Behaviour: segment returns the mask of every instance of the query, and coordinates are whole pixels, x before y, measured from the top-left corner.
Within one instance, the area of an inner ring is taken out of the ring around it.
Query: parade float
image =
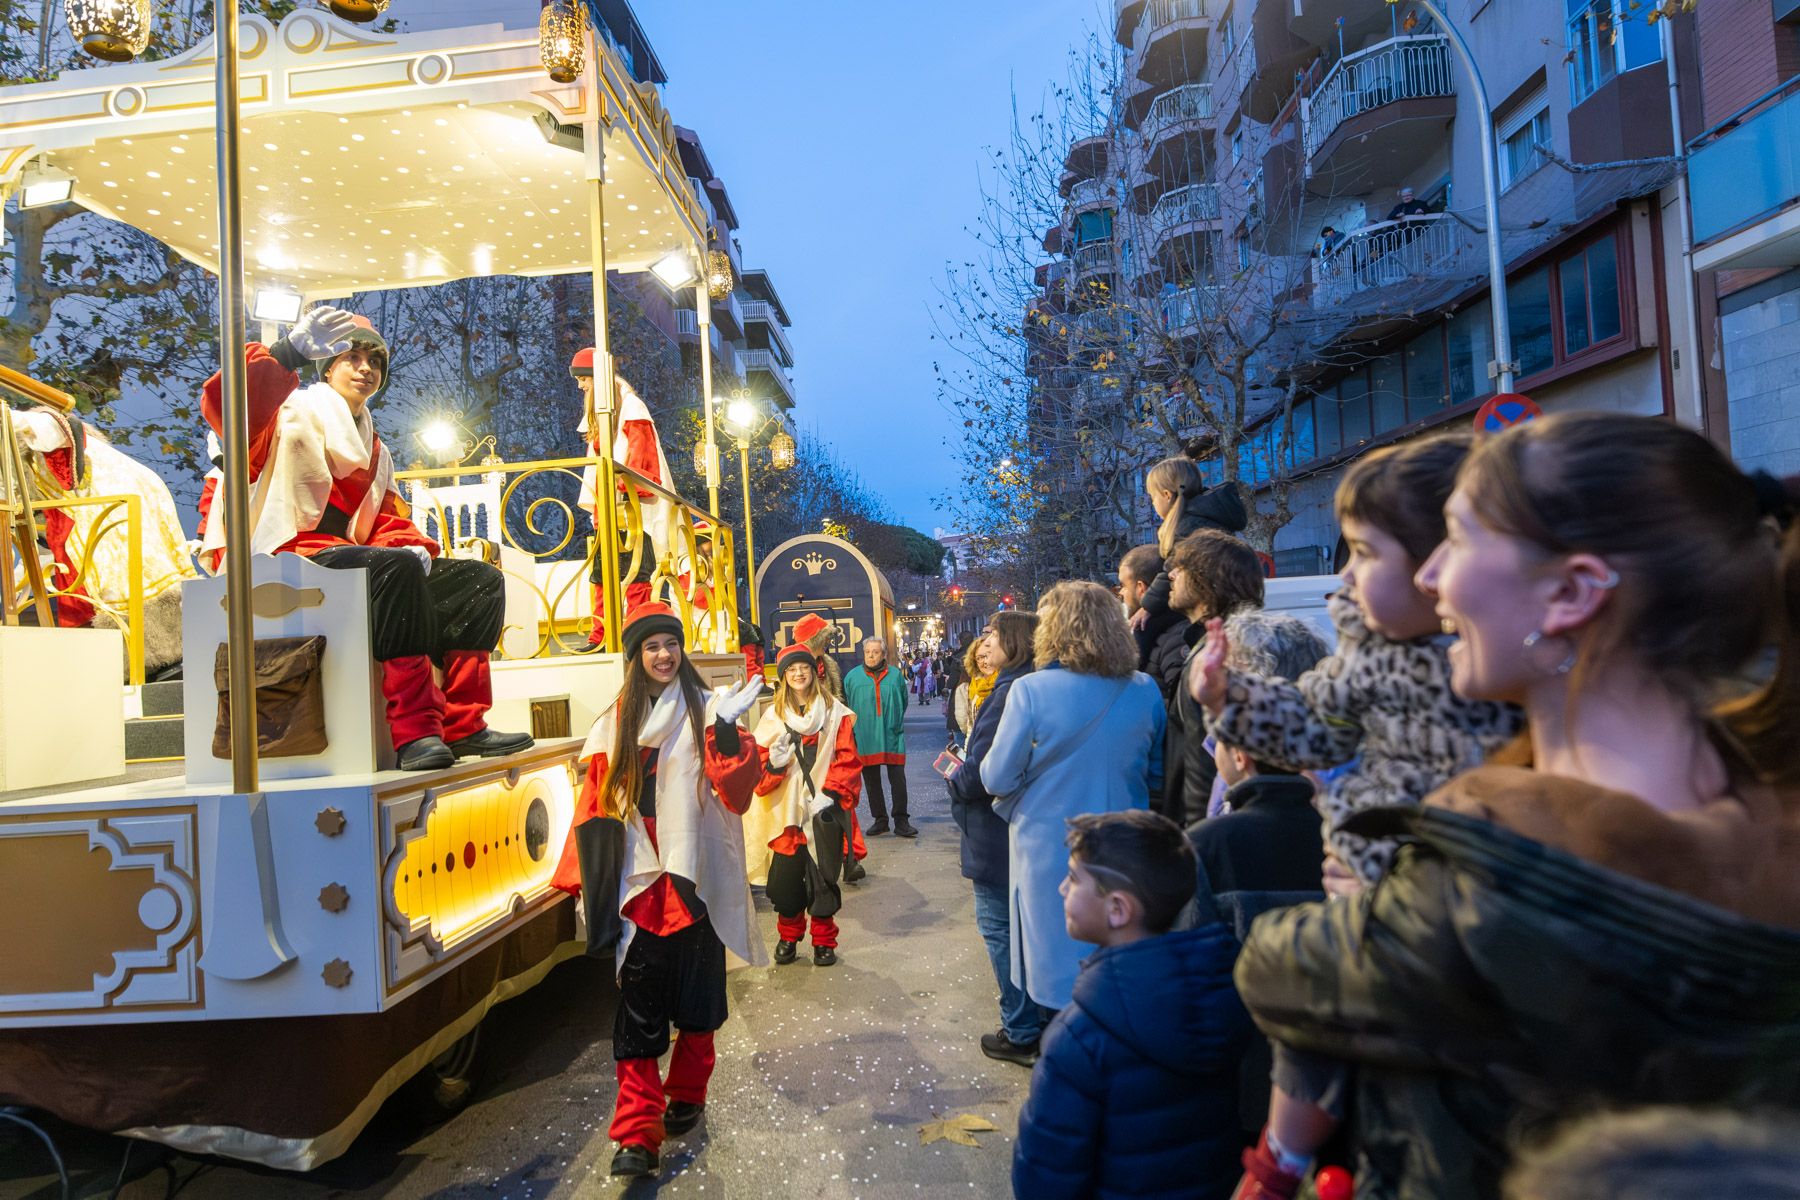
[[[417,522],[455,555],[482,555],[505,572],[508,627],[493,669],[495,719],[537,734],[532,750],[427,772],[395,772],[371,652],[364,572],[326,570],[292,554],[253,558],[233,542],[217,577],[190,561],[175,577],[147,575],[143,546],[157,531],[140,498],[77,479],[67,494],[46,494],[22,416],[68,407],[55,390],[12,372],[0,380],[0,518],[6,525],[0,682],[0,1101],[48,1111],[79,1125],[294,1170],[340,1155],[388,1096],[413,1079],[457,1085],[484,1014],[581,949],[575,907],[548,884],[572,817],[578,739],[619,682],[620,585],[653,553],[653,588],[681,613],[709,683],[739,679],[732,532],[678,495],[575,441],[569,458],[402,471]],[[486,274],[589,274],[600,336],[607,328],[606,272],[655,270],[674,288],[703,273],[709,230],[677,156],[673,121],[573,7],[559,3],[530,31],[489,26],[393,35],[307,8],[275,24],[249,15],[180,57],[71,72],[52,82],[0,89],[0,190],[66,183],[66,200],[143,230],[219,277],[226,404],[220,508],[229,524],[248,513],[241,352],[252,294],[292,299],[286,321],[317,302]],[[215,743],[216,714],[253,707],[251,644],[260,638],[320,636],[329,743],[315,753],[259,760],[252,722],[229,722],[228,746]],[[144,663],[145,607],[178,592],[184,671],[177,702],[150,713]],[[179,726],[180,757],[126,767],[121,728],[127,717]],[[53,512],[82,514],[68,564],[42,564],[39,546]],[[46,603],[84,594],[110,614],[107,628],[57,628]],[[611,429],[616,391],[611,355],[600,342],[588,427]],[[599,480],[591,520],[540,482],[586,471]],[[653,518],[667,531],[646,549],[642,532]],[[600,581],[601,613],[590,612],[589,577]],[[119,580],[97,587],[103,561]]]

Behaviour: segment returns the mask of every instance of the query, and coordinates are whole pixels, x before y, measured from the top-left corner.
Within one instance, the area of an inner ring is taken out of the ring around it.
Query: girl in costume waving
[[[753,966],[769,961],[755,925],[745,872],[741,821],[761,772],[757,744],[737,725],[761,693],[760,679],[709,695],[686,656],[681,623],[665,604],[650,603],[631,611],[622,629],[626,677],[618,700],[595,722],[582,752],[588,771],[571,832],[554,883],[572,894],[585,891],[591,953],[612,941],[620,993],[613,1038],[619,1090],[609,1136],[621,1144],[610,1169],[615,1177],[655,1174],[664,1136],[685,1134],[699,1122],[714,1061],[713,1034],[727,1019],[726,950]],[[671,1027],[679,1031],[665,1081],[657,1061],[670,1047]]]
[[[777,658],[778,680],[775,698],[758,725],[756,739],[765,772],[756,789],[759,804],[770,806],[782,832],[769,844],[774,854],[768,871],[767,894],[779,917],[775,963],[795,962],[798,942],[806,938],[810,916],[815,966],[833,965],[839,930],[833,918],[842,902],[839,878],[845,864],[845,848],[861,784],[861,766],[853,734],[854,718],[849,708],[820,688],[814,653],[803,642],[787,646]]]

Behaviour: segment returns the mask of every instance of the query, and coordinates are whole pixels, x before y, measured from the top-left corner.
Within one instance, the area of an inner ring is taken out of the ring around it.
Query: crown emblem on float
[[[822,555],[817,551],[813,551],[805,556],[792,559],[791,568],[796,570],[805,569],[810,576],[816,576],[824,570],[837,570],[838,562],[833,558],[828,558]]]

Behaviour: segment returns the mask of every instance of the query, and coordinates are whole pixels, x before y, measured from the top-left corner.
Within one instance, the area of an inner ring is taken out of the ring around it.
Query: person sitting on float
[[[388,723],[400,770],[439,770],[466,756],[497,757],[531,747],[531,735],[491,730],[484,721],[492,700],[488,658],[501,633],[504,601],[501,571],[484,562],[440,557],[441,548],[413,524],[395,484],[392,455],[375,431],[368,407],[390,385],[388,345],[364,317],[322,306],[305,314],[287,336],[268,346],[252,342],[246,349],[251,530],[250,549],[255,554],[297,553],[327,568],[367,570],[372,651],[380,663]],[[204,386],[202,412],[211,430],[222,437],[221,376],[216,373]],[[204,550],[217,568],[225,547],[224,522],[203,511]],[[297,370],[309,362],[318,363],[318,382],[302,388]]]
[[[661,447],[659,433],[647,405],[624,378],[615,374],[612,455],[617,464],[666,489],[672,488],[671,474]],[[652,583],[658,558],[669,549],[668,502],[641,484],[636,489],[642,528],[637,570],[627,578],[633,552],[628,530],[620,528],[619,567],[624,587],[624,607],[627,613],[652,600]],[[594,387],[595,347],[584,347],[573,356],[569,369],[582,394],[584,411],[577,431],[583,435],[589,455],[600,455],[599,435],[589,429],[589,413]],[[593,522],[597,534],[602,527],[598,505],[598,472],[591,464],[583,469],[578,503]],[[596,647],[605,641],[604,612],[598,554],[591,579],[594,623],[588,639]],[[626,493],[627,481],[621,478],[616,489],[622,498]]]

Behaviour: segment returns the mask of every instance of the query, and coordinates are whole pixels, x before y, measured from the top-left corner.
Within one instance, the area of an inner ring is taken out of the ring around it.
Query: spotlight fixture
[[[652,265],[651,272],[671,290],[678,290],[694,284],[699,279],[689,255],[682,251],[672,251]]]
[[[329,9],[334,15],[352,22],[364,24],[372,22],[382,15],[388,7],[390,0],[329,0]]]
[[[256,291],[253,304],[253,318],[259,321],[286,324],[291,324],[299,320],[303,299],[299,293],[283,288],[263,288]]]
[[[40,163],[22,173],[19,186],[19,208],[28,209],[66,202],[71,199],[75,176],[67,171]]]

